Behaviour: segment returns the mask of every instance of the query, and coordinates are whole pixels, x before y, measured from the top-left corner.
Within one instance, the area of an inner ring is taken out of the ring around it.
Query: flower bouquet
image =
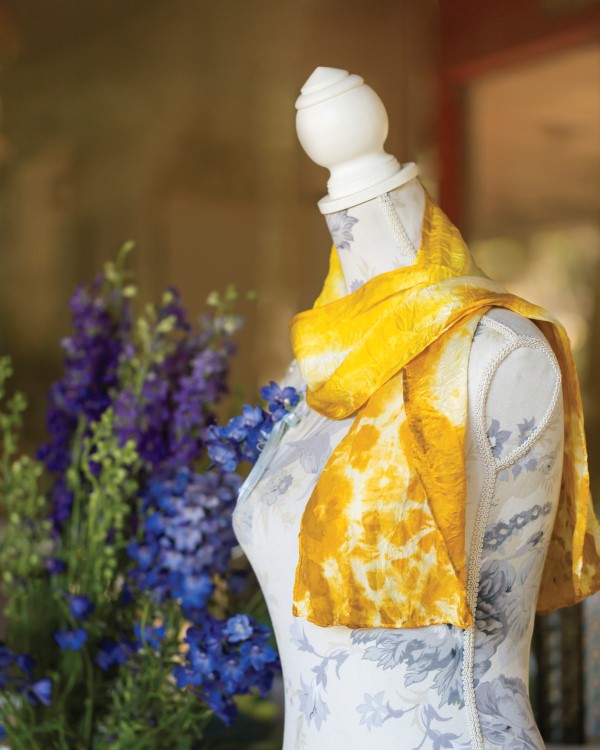
[[[215,407],[227,390],[228,371],[240,318],[232,313],[235,290],[208,298],[213,309],[192,328],[176,291],[169,291],[135,320],[132,305],[136,293],[126,262],[129,244],[92,284],[78,288],[71,301],[74,332],[61,343],[65,353],[64,374],[51,388],[47,440],[34,458],[21,454],[17,444],[26,402],[20,394],[6,396],[6,382],[12,373],[9,359],[0,359],[0,588],[7,624],[5,641],[0,643],[0,735],[12,750],[125,748],[131,750],[202,747],[208,721],[215,715],[229,725],[237,711],[237,696],[250,693],[266,694],[279,664],[267,627],[240,610],[251,608],[246,566],[235,565],[231,514],[242,479],[236,471],[239,460],[256,456],[284,401],[273,385],[271,411],[249,407],[225,428],[215,426]]]

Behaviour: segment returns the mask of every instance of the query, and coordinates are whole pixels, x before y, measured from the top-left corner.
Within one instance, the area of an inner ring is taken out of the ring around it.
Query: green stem
[[[70,523],[70,544],[66,547],[71,551],[67,565],[67,579],[69,586],[74,583],[77,560],[73,558],[73,553],[77,553],[81,541],[80,534],[81,512],[81,491],[80,470],[83,450],[82,443],[86,425],[85,418],[80,416],[75,435],[73,439],[72,448],[72,459],[70,468],[74,470],[73,473],[76,478],[76,482],[71,488],[73,492],[73,505]]]
[[[65,728],[63,723],[62,716],[59,719],[59,723],[58,727],[59,735],[60,750],[70,750],[65,736]]]
[[[88,504],[88,511],[86,539],[87,543],[86,558],[86,574],[84,580],[85,591],[91,594],[91,588],[98,583],[98,579],[96,575],[96,567],[98,563],[100,555],[98,555],[96,548],[95,530],[96,520],[96,514],[98,506],[98,488],[93,486],[90,492]]]
[[[85,701],[84,733],[85,745],[87,748],[91,748],[91,744],[93,727],[94,703],[94,668],[88,650],[83,648],[83,656],[86,674],[87,695]]]
[[[60,696],[60,701],[61,707],[64,707],[68,697],[78,678],[79,674],[79,669],[75,666],[79,664],[79,659],[72,659],[70,652],[64,655],[69,657],[64,661],[73,661],[75,662],[69,670],[69,678],[67,683]],[[65,667],[69,666],[65,663]]]
[[[21,707],[14,702],[8,693],[5,697],[6,702],[11,708],[19,734],[14,734],[10,731],[11,723],[10,721],[3,720],[5,727],[9,727],[8,733],[11,743],[17,742],[17,746],[11,745],[16,750],[38,750],[38,746],[35,741],[33,734],[29,731],[28,726],[30,723],[28,716],[25,721],[21,721],[16,718],[21,714]],[[30,706],[28,713],[32,714]],[[30,724],[33,726],[33,719]]]
[[[150,613],[151,605],[150,601],[146,600],[142,611],[142,615],[140,623],[140,628],[141,632],[140,635],[143,646],[146,647],[146,634],[145,636],[146,626]]]
[[[256,608],[258,604],[262,602],[263,598],[262,591],[258,590],[252,597],[249,602],[244,605],[244,609],[250,614],[253,615]]]

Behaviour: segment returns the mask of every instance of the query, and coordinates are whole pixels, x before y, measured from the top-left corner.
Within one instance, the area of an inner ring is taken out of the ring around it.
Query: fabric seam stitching
[[[405,228],[400,220],[397,212],[388,193],[379,196],[379,201],[383,208],[386,219],[389,226],[395,239],[403,253],[413,260],[416,258],[417,252],[407,233]]]
[[[467,601],[473,615],[473,624],[464,630],[463,690],[472,745],[477,750],[485,750],[483,738],[476,701],[474,681],[474,666],[476,625],[475,618],[485,531],[495,489],[496,479],[499,472],[525,454],[539,437],[547,425],[556,407],[561,387],[561,373],[552,350],[547,343],[531,337],[521,337],[501,324],[488,326],[497,330],[507,328],[510,334],[503,330],[501,332],[509,339],[490,361],[487,366],[477,392],[475,408],[475,422],[477,447],[485,468],[485,476],[470,547],[470,557],[467,575]],[[490,385],[498,367],[511,352],[523,347],[541,350],[548,356],[553,370],[557,377],[550,405],[539,426],[522,445],[501,462],[496,462],[488,438],[485,422],[485,406]],[[497,320],[488,322],[496,324]]]

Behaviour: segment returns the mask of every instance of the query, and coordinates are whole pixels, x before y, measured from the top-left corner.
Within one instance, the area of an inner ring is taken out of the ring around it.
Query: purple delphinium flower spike
[[[82,418],[89,424],[97,420],[110,404],[110,393],[118,384],[118,365],[131,325],[131,302],[117,289],[107,299],[104,276],[98,276],[90,286],[80,286],[72,296],[70,303],[74,333],[62,341],[62,347],[65,353],[64,372],[62,378],[51,387],[47,423],[49,439],[38,451],[38,458],[44,462],[49,472],[58,476],[52,497],[54,509],[52,514],[56,529],[60,529],[70,512],[71,497],[62,477],[71,462],[71,442],[77,430],[79,422]]]

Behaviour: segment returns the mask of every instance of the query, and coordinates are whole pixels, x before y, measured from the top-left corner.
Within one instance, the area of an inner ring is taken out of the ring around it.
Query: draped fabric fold
[[[417,627],[441,622],[466,627],[473,623],[466,596],[465,510],[466,504],[465,440],[467,417],[467,370],[472,337],[480,317],[492,307],[504,307],[536,321],[555,353],[561,369],[565,418],[565,450],[561,495],[538,600],[539,613],[577,602],[600,588],[600,529],[591,504],[581,402],[577,377],[566,331],[548,312],[507,292],[478,269],[458,231],[429,197],[426,202],[421,245],[414,264],[378,276],[347,296],[336,249],[332,249],[329,273],[314,307],[293,317],[291,328],[293,351],[306,382],[308,405],[326,417],[338,419],[356,416],[349,431],[332,454],[316,484],[302,518],[292,612],[322,626],[342,624],[351,627]]]

